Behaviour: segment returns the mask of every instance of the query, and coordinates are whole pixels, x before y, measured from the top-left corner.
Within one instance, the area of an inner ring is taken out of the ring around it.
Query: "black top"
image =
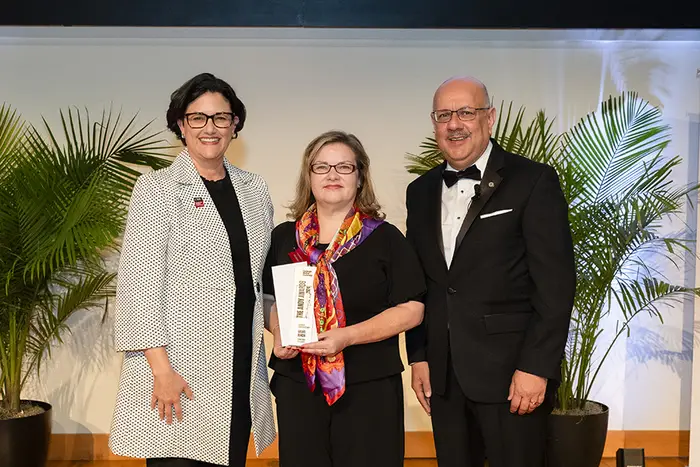
[[[251,269],[248,238],[239,203],[228,173],[223,179],[215,181],[203,180],[221,217],[228,234],[232,258],[236,290],[235,303],[234,330],[234,364],[235,372],[234,377],[249,378],[252,358],[252,330],[255,299]]]
[[[412,300],[421,301],[426,289],[423,273],[415,253],[401,232],[388,222],[384,222],[360,245],[340,258],[333,264],[337,275],[346,317],[346,327],[366,320],[394,306]],[[399,354],[398,335],[379,342],[348,347],[343,350],[345,361],[346,383],[357,383],[401,373],[404,368]],[[263,276],[265,294],[274,295],[271,267],[291,263],[289,253],[296,249],[295,222],[286,222],[277,226],[272,233],[272,241]],[[293,378],[301,382],[305,381],[300,358],[285,360],[276,359],[273,352],[269,366],[280,374]]]

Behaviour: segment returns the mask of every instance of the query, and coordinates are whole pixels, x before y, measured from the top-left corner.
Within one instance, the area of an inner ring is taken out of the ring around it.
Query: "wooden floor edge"
[[[689,431],[609,431],[604,452],[604,457],[614,457],[618,448],[645,448],[645,457],[688,457],[690,436]],[[125,458],[113,454],[108,447],[108,434],[53,434],[49,452],[49,460],[119,460]],[[435,451],[431,431],[413,431],[406,433],[406,444],[405,455],[407,459],[435,458]],[[276,441],[261,454],[260,459],[275,459],[279,457]],[[251,441],[248,453],[248,458],[255,458],[255,451]]]

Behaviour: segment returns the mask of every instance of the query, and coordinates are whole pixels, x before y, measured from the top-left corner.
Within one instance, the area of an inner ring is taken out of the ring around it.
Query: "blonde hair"
[[[350,148],[355,155],[360,184],[355,199],[355,206],[362,213],[377,219],[384,219],[385,215],[380,211],[381,207],[377,201],[370,175],[370,160],[362,144],[357,137],[352,134],[337,130],[333,130],[324,133],[315,138],[307,145],[302,158],[302,164],[296,187],[296,193],[294,201],[288,206],[290,210],[289,217],[298,221],[308,209],[316,201],[311,188],[311,183],[310,179],[311,165],[323,147],[329,144],[341,143]]]

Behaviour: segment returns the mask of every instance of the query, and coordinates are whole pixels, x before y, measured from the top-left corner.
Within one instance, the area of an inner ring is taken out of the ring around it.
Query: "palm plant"
[[[123,125],[120,113],[104,112],[98,122],[74,109],[61,113],[61,131],[65,143],[61,144],[47,122],[43,119],[44,135],[35,127],[26,123],[8,105],[0,107],[0,255],[0,406],[13,415],[20,410],[21,392],[29,377],[39,371],[53,344],[60,341],[69,328],[68,319],[79,310],[106,309],[107,299],[114,294],[114,273],[107,270],[102,255],[118,248],[116,242],[125,221],[128,199],[141,167],[161,168],[167,165],[169,159],[161,151],[167,148],[155,135],[146,133],[150,123],[140,127],[135,126],[135,116]]]
[[[662,112],[631,92],[604,101],[599,111],[588,114],[567,132],[557,135],[552,130],[552,122],[541,110],[526,126],[523,107],[513,115],[511,102],[504,116],[502,103],[493,137],[506,150],[552,165],[558,172],[564,194],[569,204],[569,216],[576,261],[577,286],[569,337],[562,365],[562,380],[558,390],[558,411],[569,413],[584,410],[602,366],[619,338],[629,332],[632,321],[640,314],[647,313],[663,321],[662,305],[700,294],[700,289],[682,287],[665,281],[657,262],[673,265],[689,247],[690,239],[683,234],[660,234],[662,223],[683,213],[686,204],[699,186],[679,186],[673,182],[672,172],[681,162],[679,155],[666,160],[662,155],[670,142],[670,128],[662,123]],[[420,145],[423,150],[419,155],[408,154],[407,171],[420,175],[443,161],[434,139],[429,138]],[[604,320],[612,313],[618,316],[612,339],[602,341]]]

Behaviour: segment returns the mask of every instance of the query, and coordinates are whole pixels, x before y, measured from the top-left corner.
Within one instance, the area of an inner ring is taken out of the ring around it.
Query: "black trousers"
[[[309,390],[306,384],[276,373],[271,382],[271,388],[276,398],[278,425],[280,467],[297,467],[302,466],[325,467],[402,467],[404,460],[404,414],[402,381],[400,374],[372,381],[347,385],[345,394],[332,406],[328,406],[318,384],[314,394]]]
[[[448,364],[448,374],[445,394],[441,396],[434,394],[431,398],[431,418],[438,462],[438,467],[483,467],[485,458],[489,460],[489,467],[544,467],[547,433],[547,421],[552,408],[551,397],[547,397],[542,405],[529,414],[521,415],[510,413],[510,402],[490,404],[474,402],[465,396],[458,382],[451,363]]]

